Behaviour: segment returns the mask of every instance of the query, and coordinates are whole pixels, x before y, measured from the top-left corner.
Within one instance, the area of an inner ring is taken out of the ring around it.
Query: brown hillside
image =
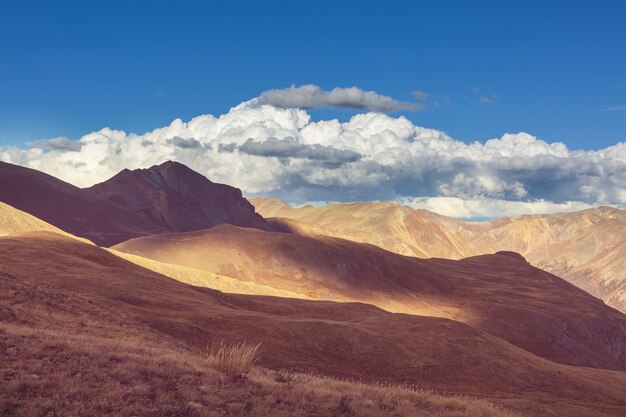
[[[231,396],[229,382],[216,385],[206,378],[207,392],[197,379],[207,371],[192,371],[190,355],[202,355],[208,345],[215,341],[262,343],[259,366],[307,371],[342,377],[415,384],[420,387],[487,398],[530,415],[555,416],[621,416],[626,412],[625,373],[559,365],[538,357],[471,327],[447,319],[388,313],[364,304],[320,302],[266,297],[228,295],[183,284],[127,262],[102,249],[49,232],[0,238],[0,293],[0,371],[6,388],[13,394],[5,404],[27,407],[50,398],[48,411],[63,413],[74,409],[73,415],[94,415],[89,410],[101,410],[100,414],[137,413],[138,407],[168,405],[159,415],[180,415],[184,410],[191,415],[203,415],[212,385]],[[67,396],[77,384],[82,388],[71,397]],[[58,390],[58,383],[64,383],[69,391]],[[162,373],[163,366],[169,366],[169,376]],[[181,402],[181,398],[193,398],[193,403]],[[237,398],[235,403],[246,404],[245,398]],[[94,395],[90,402],[79,396]],[[504,261],[513,258],[497,254]]]
[[[359,301],[373,304],[390,311],[449,318],[459,321],[508,341],[538,355],[558,362],[611,369],[626,369],[626,316],[606,306],[599,300],[563,280],[530,265],[518,255],[501,254],[480,256],[457,261],[440,259],[425,260],[393,254],[372,245],[325,237],[313,238],[285,233],[272,233],[223,225],[208,230],[178,234],[164,234],[134,239],[115,246],[116,250],[156,260],[221,274],[243,281],[248,281],[316,299],[336,301]]]

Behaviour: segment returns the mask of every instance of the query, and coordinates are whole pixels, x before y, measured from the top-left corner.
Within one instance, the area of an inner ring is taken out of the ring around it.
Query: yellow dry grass
[[[232,376],[243,376],[247,375],[257,358],[257,354],[261,344],[250,344],[244,341],[237,343],[227,344],[222,341],[218,344],[213,344],[207,357],[207,361],[209,365],[220,371]]]

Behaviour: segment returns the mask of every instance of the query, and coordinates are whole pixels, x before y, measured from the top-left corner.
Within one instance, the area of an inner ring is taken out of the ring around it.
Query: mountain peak
[[[176,170],[182,172],[193,172],[199,175],[201,175],[187,166],[179,162],[171,160],[168,160],[158,165],[154,165],[146,170],[151,171]]]
[[[272,230],[271,226],[257,213],[252,205],[244,198],[238,188],[212,182],[203,175],[178,162],[167,161],[159,165],[155,165],[147,169],[125,170],[106,181],[88,188],[90,192],[130,209],[173,232],[184,232],[209,228],[216,225],[226,223],[244,227],[250,227],[266,230]]]

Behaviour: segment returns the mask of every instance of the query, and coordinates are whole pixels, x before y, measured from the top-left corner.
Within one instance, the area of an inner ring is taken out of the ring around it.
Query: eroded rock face
[[[182,232],[205,229],[217,225],[226,223],[244,227],[249,227],[265,230],[272,230],[271,226],[256,212],[254,207],[243,197],[241,191],[237,188],[226,185],[214,183],[202,175],[179,163],[169,161],[148,169],[124,170],[109,180],[86,189],[90,193],[128,209],[159,225],[167,231]]]

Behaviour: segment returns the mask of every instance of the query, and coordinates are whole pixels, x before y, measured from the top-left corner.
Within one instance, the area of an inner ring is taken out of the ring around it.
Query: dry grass
[[[207,361],[206,353],[190,351],[183,346],[168,345],[157,339],[86,333],[69,334],[62,329],[34,329],[14,324],[0,323],[0,416],[23,417],[71,415],[75,417],[120,415],[205,417],[230,416],[373,416],[458,417],[507,417],[519,415],[484,400],[463,396],[444,396],[412,387],[384,384],[369,384],[283,370],[270,370],[252,365],[260,346],[244,342],[231,344],[222,343],[215,346]],[[246,375],[246,378],[231,378],[232,375]]]
[[[246,376],[250,370],[254,362],[258,359],[257,354],[261,344],[250,344],[244,341],[239,343],[226,344],[222,341],[218,344],[213,344],[207,357],[207,362],[214,368],[231,376]]]

